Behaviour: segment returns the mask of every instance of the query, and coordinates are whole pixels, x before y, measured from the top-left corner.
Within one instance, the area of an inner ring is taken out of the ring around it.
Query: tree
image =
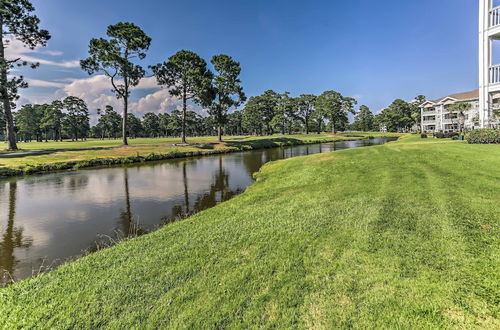
[[[38,142],[39,140],[38,132],[39,133],[41,119],[43,115],[40,111],[41,109],[34,105],[30,104],[26,104],[21,107],[16,113],[15,117],[19,135],[22,136],[24,141],[27,142],[31,141],[34,137]]]
[[[225,130],[227,134],[232,135],[242,135],[243,133],[243,120],[242,111],[235,110],[227,115],[227,120],[225,124]]]
[[[240,63],[233,60],[229,55],[217,55],[212,58],[211,62],[214,67],[216,74],[213,79],[213,87],[214,99],[208,112],[213,116],[217,125],[218,141],[222,142],[222,127],[225,122],[227,111],[234,106],[238,106],[243,103],[246,99],[241,83],[238,77],[241,71]]]
[[[159,118],[156,114],[152,112],[149,112],[144,115],[144,118],[142,122],[143,129],[147,137],[158,137],[160,134],[160,122]]]
[[[128,113],[127,118],[128,123],[127,130],[127,135],[131,137],[131,138],[135,138],[139,137],[142,133],[142,124],[139,118],[138,118],[134,115],[132,113]]]
[[[356,104],[356,100],[352,98],[348,97],[343,97],[340,93],[333,91],[326,91],[319,96],[316,103],[316,107],[318,107],[320,112],[330,121],[332,135],[336,133],[336,129],[345,127],[348,121],[348,113],[354,113],[354,105]]]
[[[170,116],[168,113],[158,114],[160,129],[162,136],[166,136],[165,137],[169,135],[168,132],[169,132],[168,125],[170,121]]]
[[[213,92],[211,87],[212,73],[207,69],[206,62],[194,52],[185,50],[181,50],[169,58],[167,62],[161,63],[151,67],[156,77],[158,84],[170,88],[170,94],[181,98],[182,102],[182,120],[181,131],[182,143],[186,143],[186,129],[187,101],[190,100],[203,106],[208,106],[212,103],[213,97]]]
[[[452,112],[457,112],[458,121],[460,134],[464,133],[463,132],[465,119],[465,113],[469,111],[472,107],[472,104],[468,102],[459,102],[451,105],[450,104],[449,111]]]
[[[120,125],[121,119],[120,115],[114,110],[112,106],[106,105],[104,112],[100,109],[97,110],[98,114],[100,114],[100,118],[99,118],[97,126],[99,127],[102,140],[106,135],[109,139],[110,137],[116,138],[119,133],[120,129]]]
[[[361,105],[359,110],[356,115],[353,125],[354,130],[369,131],[373,130],[374,121],[374,117],[372,112],[370,110],[366,105]]]
[[[127,136],[128,104],[131,89],[139,84],[140,80],[145,76],[145,70],[139,65],[134,63],[135,60],[141,60],[145,58],[151,42],[151,38],[139,27],[132,23],[125,22],[121,22],[107,27],[107,36],[111,39],[93,39],[90,41],[89,50],[90,57],[80,62],[82,69],[86,71],[89,75],[96,73],[101,72],[110,78],[113,90],[117,98],[123,100],[122,137],[123,145],[128,145]]]
[[[297,100],[297,105],[296,103],[297,111],[297,117],[304,123],[306,134],[309,134],[309,121],[311,117],[314,112],[317,96],[310,94],[302,94]]]
[[[70,96],[65,98],[62,102],[64,111],[66,109],[66,114],[63,123],[63,127],[67,134],[70,135],[73,141],[78,141],[79,138],[85,139],[90,129],[89,124],[89,114],[87,106],[83,100],[74,96]]]
[[[47,141],[48,137],[48,133],[52,131],[52,139],[55,141],[62,139],[62,125],[64,117],[64,113],[62,112],[63,106],[62,101],[55,101],[50,104],[45,105],[45,110],[41,119],[41,128],[45,133],[45,137]]]
[[[38,17],[32,14],[34,8],[29,0],[0,0],[0,96],[6,124],[7,141],[9,150],[17,150],[17,148],[12,111],[12,104],[18,97],[17,92],[19,88],[27,88],[28,84],[24,81],[22,76],[11,76],[11,70],[17,67],[30,65],[33,69],[37,67],[39,63],[30,63],[23,61],[19,58],[11,59],[6,58],[5,51],[12,39],[18,40],[26,47],[33,49],[37,46],[45,46],[50,37],[49,31],[38,28],[40,21]]]

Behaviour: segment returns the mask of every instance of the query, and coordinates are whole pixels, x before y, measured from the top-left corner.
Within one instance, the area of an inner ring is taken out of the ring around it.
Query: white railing
[[[490,10],[489,15],[489,27],[493,27],[499,25],[500,25],[500,6],[498,7],[496,7]]]
[[[491,66],[489,72],[489,83],[492,84],[500,83],[500,65],[493,65],[495,66]]]

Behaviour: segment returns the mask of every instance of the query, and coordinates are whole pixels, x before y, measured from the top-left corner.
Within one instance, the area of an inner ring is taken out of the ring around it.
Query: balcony
[[[491,28],[500,25],[500,6],[499,6],[490,10],[489,15],[489,27]]]
[[[490,67],[489,72],[489,83],[492,84],[496,84],[500,83],[500,65],[494,65]]]
[[[437,111],[436,110],[432,110],[428,111],[424,110],[423,113],[424,116],[432,115],[436,115],[437,113]]]

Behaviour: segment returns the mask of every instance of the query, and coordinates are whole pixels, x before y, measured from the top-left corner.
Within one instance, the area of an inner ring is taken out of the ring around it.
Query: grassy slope
[[[330,328],[336,326],[362,328],[390,327],[421,328],[462,326],[467,327],[498,328],[499,272],[500,148],[494,145],[470,145],[460,142],[446,142],[409,137],[397,143],[297,158],[267,164],[258,175],[258,181],[243,194],[225,203],[180,222],[169,225],[152,234],[134,239],[68,264],[49,274],[25,281],[0,291],[0,327],[27,326],[88,327],[105,326],[128,328],[133,325],[151,326],[235,328],[245,326]]]
[[[189,153],[199,153],[204,154],[253,149],[276,146],[283,143],[288,144],[310,143],[349,139],[353,139],[357,137],[349,137],[333,136],[326,134],[311,134],[309,135],[277,135],[261,137],[224,137],[224,143],[216,143],[217,137],[194,137],[187,139],[192,145],[184,146],[175,146],[180,143],[180,138],[162,138],[154,139],[148,138],[130,139],[131,147],[120,147],[121,140],[100,140],[92,139],[87,141],[73,142],[69,141],[59,142],[41,142],[19,143],[20,152],[10,152],[0,151],[0,175],[13,175],[12,170],[29,167],[31,168],[48,165],[45,169],[35,170],[34,172],[50,170],[57,164],[63,164],[69,162],[79,162],[98,159],[122,159],[128,157],[145,156],[151,153],[180,156]],[[361,136],[372,135],[372,136],[391,135],[386,133],[357,133]]]

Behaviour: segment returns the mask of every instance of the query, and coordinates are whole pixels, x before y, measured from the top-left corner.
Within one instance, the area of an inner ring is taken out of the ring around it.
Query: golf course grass
[[[500,145],[471,145],[461,141],[422,139],[418,136],[406,136],[398,141],[387,144],[290,159],[267,164],[256,176],[257,182],[236,198],[184,220],[166,226],[151,234],[132,239],[65,265],[47,274],[29,279],[0,290],[0,328],[94,328],[98,327],[123,328],[309,328],[328,329],[337,327],[422,329],[437,328],[499,328],[500,275]]]
[[[370,137],[391,136],[400,136],[401,134],[372,132],[366,133],[361,132],[348,134],[348,136],[323,134],[293,135],[277,135],[256,137],[252,136],[236,136],[224,137],[224,143],[217,142],[217,137],[190,137],[187,145],[180,145],[180,138],[141,138],[129,140],[130,146],[122,147],[120,139],[107,140],[90,139],[86,141],[38,142],[18,143],[20,150],[15,152],[0,151],[0,176],[9,176],[38,173],[56,170],[134,163],[157,160],[221,153],[277,147],[287,145],[293,145],[359,139]]]

